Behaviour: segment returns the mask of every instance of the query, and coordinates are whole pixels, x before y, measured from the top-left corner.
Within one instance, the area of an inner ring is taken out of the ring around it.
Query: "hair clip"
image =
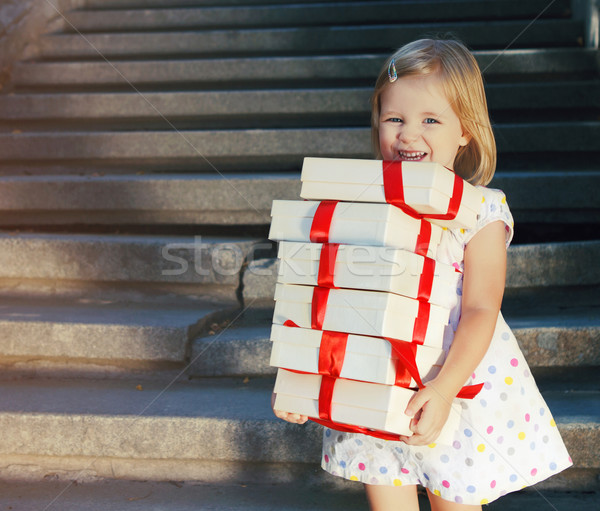
[[[392,59],[388,67],[388,74],[389,82],[392,83],[396,81],[398,77],[395,65],[395,59]]]

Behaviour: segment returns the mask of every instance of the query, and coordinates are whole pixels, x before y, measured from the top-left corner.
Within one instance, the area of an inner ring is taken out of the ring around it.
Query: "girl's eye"
[[[432,118],[428,118],[423,121],[427,124],[434,124],[439,122],[436,119]]]
[[[392,117],[387,119],[387,122],[397,123],[401,123],[403,119],[399,118]]]

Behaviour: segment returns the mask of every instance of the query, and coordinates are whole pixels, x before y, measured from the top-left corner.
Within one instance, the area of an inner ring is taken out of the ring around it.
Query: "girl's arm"
[[[427,445],[436,439],[448,417],[452,401],[483,358],[489,347],[495,328],[502,300],[505,285],[506,263],[505,229],[503,221],[494,221],[481,229],[469,242],[465,250],[463,293],[462,298],[462,312],[456,332],[445,362],[438,376],[432,380],[411,399],[404,413],[415,418],[410,422],[414,436],[401,438],[409,445]]]

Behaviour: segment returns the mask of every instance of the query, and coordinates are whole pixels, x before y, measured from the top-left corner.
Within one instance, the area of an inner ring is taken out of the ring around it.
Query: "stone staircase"
[[[599,270],[600,106],[598,50],[588,45],[584,20],[577,18],[570,1],[456,1],[284,2],[181,0],[86,0],[52,20],[35,56],[16,63],[0,97],[0,367],[0,478],[9,481],[2,503],[16,502],[18,491],[30,498],[28,509],[75,509],[94,494],[94,509],[108,509],[110,499],[128,492],[174,503],[172,485],[118,481],[191,481],[203,484],[206,509],[277,508],[365,508],[356,488],[320,472],[320,429],[313,424],[300,427],[276,420],[269,409],[274,370],[268,366],[270,313],[277,265],[267,235],[271,200],[299,198],[299,172],[304,155],[369,158],[369,93],[382,62],[393,49],[424,34],[454,32],[472,48],[484,72],[499,149],[498,173],[492,185],[506,191],[517,224],[515,243],[510,250],[504,314],[516,334],[575,461],[575,467],[539,486],[558,509],[597,505],[600,433],[600,315]],[[180,483],[181,509],[198,509],[196,487]],[[505,500],[519,509],[538,494],[524,493]]]

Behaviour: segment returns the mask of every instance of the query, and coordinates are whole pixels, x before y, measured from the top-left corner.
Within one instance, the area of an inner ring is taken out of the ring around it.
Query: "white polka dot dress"
[[[343,433],[328,428],[324,429],[322,467],[333,475],[370,484],[398,486],[420,484],[444,499],[458,503],[476,505],[488,503],[507,493],[532,485],[569,467],[572,463],[550,412],[537,387],[513,334],[500,313],[489,349],[467,384],[484,382],[484,386],[474,400],[458,399],[462,409],[459,428],[451,445],[410,446],[402,442],[385,441],[361,434]],[[475,233],[489,223],[500,220],[505,223],[507,247],[513,237],[513,221],[503,192],[481,187],[484,198],[477,226],[471,230],[445,230],[437,259],[463,270],[465,246]],[[454,294],[448,297],[447,307],[451,309],[449,334],[444,341],[444,350],[449,350],[460,316],[462,278]]]

